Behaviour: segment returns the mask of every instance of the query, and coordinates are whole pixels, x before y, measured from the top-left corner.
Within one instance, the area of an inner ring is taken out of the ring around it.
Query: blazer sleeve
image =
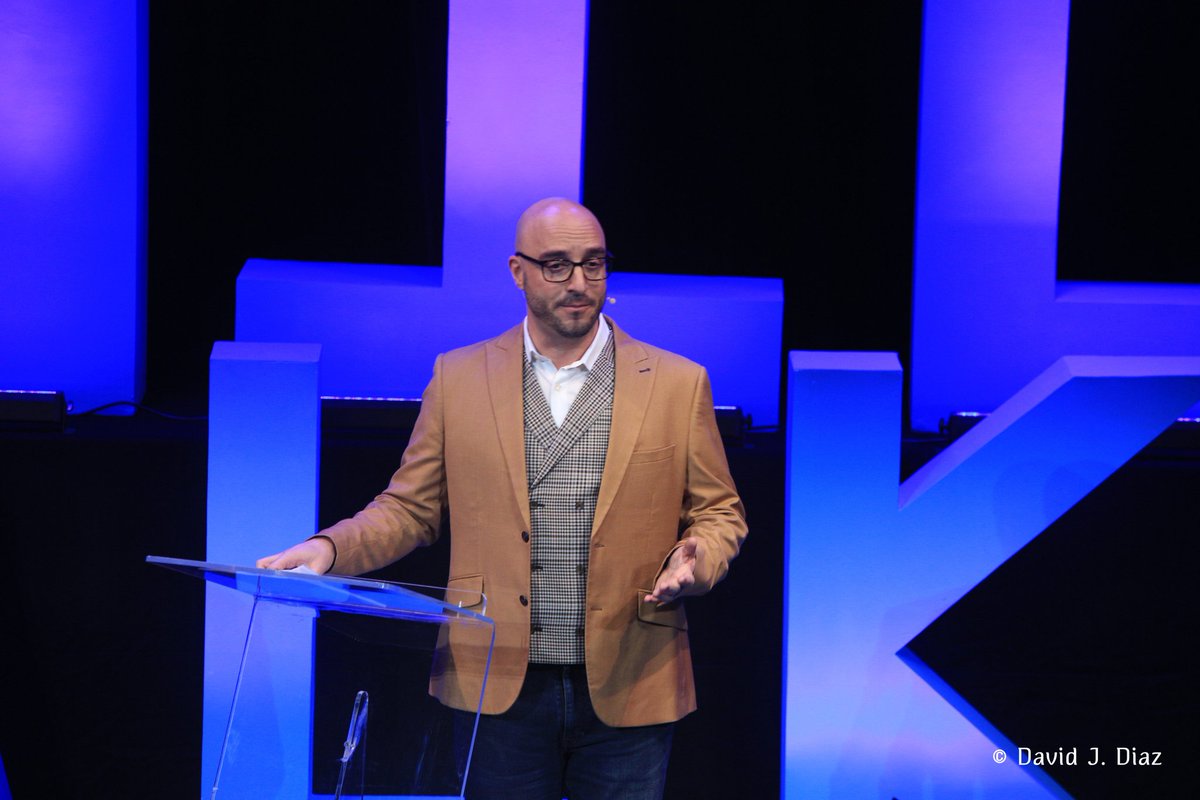
[[[748,531],[744,508],[729,471],[724,446],[717,427],[710,384],[706,370],[700,367],[691,402],[686,465],[687,471],[681,514],[681,539],[692,538],[697,540],[699,553],[697,559],[694,584],[682,592],[680,596],[693,596],[708,592],[727,574],[730,563],[738,553]]]
[[[356,575],[383,567],[403,557],[419,546],[426,546],[437,540],[446,503],[444,436],[443,358],[440,354],[435,362],[433,376],[423,393],[421,409],[400,465],[392,477],[387,488],[368,505],[352,517],[319,532],[333,540],[336,546],[337,556],[330,573]]]

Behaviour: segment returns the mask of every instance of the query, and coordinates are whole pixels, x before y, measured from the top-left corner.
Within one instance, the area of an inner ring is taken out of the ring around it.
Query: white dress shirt
[[[591,343],[580,359],[561,368],[556,368],[553,361],[538,352],[529,334],[528,319],[527,315],[523,323],[525,353],[551,410],[556,425],[561,426],[567,415],[573,402],[586,381],[591,370],[611,335],[607,321],[601,316],[599,325]]]

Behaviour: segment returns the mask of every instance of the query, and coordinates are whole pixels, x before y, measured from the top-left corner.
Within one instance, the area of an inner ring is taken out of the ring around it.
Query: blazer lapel
[[[518,500],[526,530],[530,527],[527,477],[525,463],[524,441],[523,376],[522,362],[524,351],[522,327],[518,325],[488,343],[486,352],[487,383],[499,441],[514,496]]]
[[[615,381],[611,428],[605,465],[592,528],[592,536],[598,530],[611,506],[617,490],[623,479],[641,427],[656,375],[658,357],[652,355],[638,342],[627,335],[609,320],[612,325],[615,349],[614,355]]]

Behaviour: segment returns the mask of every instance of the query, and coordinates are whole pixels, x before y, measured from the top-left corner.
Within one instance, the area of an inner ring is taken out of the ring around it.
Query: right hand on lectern
[[[256,561],[256,568],[282,570],[294,568],[303,565],[319,574],[324,574],[329,571],[335,559],[335,550],[331,541],[323,537],[315,537],[307,540],[278,553],[261,558]]]

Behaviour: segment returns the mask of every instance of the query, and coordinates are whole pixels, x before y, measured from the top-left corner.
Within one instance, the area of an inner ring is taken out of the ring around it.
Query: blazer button
[[[582,574],[586,573],[586,566],[582,564],[576,564],[575,570],[578,574]]]
[[[582,510],[584,507],[584,502],[581,500],[577,500],[574,505],[575,510]]]
[[[527,597],[524,595],[520,595],[519,599],[520,601],[523,606],[527,606],[529,602]]]
[[[521,537],[524,542],[530,542],[530,536],[528,531],[522,531]]]

